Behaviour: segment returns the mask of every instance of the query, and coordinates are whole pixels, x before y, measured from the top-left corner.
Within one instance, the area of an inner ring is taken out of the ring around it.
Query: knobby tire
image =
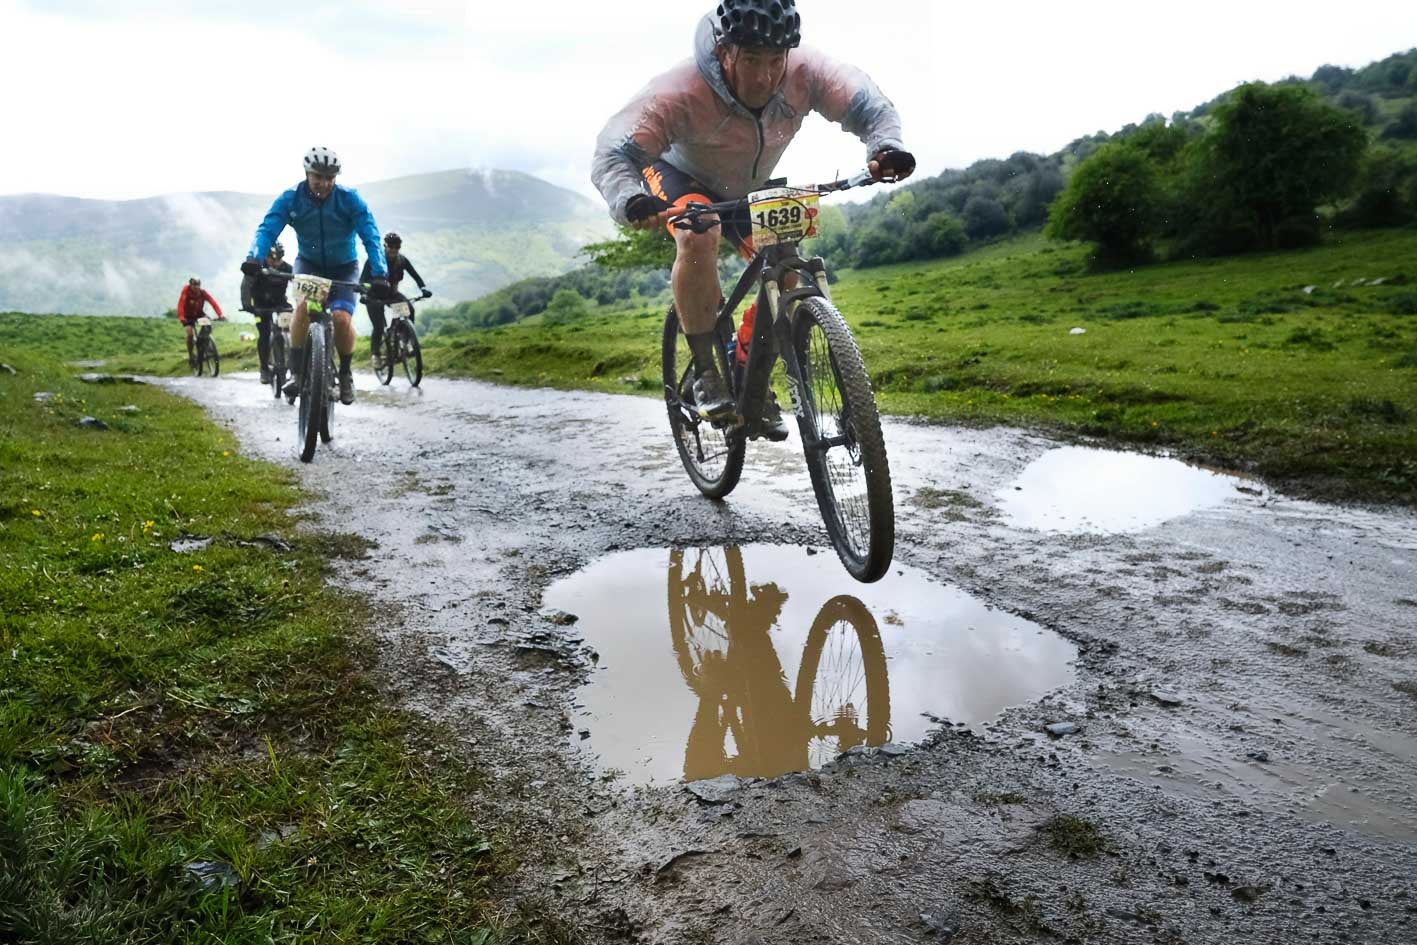
[[[878,411],[863,359],[840,313],[823,297],[809,297],[800,302],[794,325],[794,346],[802,375],[800,393],[804,405],[798,417],[808,469],[828,535],[847,571],[859,581],[870,583],[884,576],[893,558],[894,518],[890,473]],[[842,437],[847,442],[822,449],[821,442]]]
[[[677,313],[671,305],[664,324],[662,344],[662,379],[670,426],[679,456],[691,480],[704,496],[716,500],[726,497],[736,486],[741,478],[746,448],[746,437],[735,427],[719,428],[698,417],[683,400],[693,376],[692,358],[686,342],[682,342]],[[731,378],[725,350],[719,350],[720,369],[726,379]]]
[[[416,333],[411,323],[401,320],[402,324],[399,341],[404,372],[411,386],[417,388],[421,382],[423,374],[423,364],[421,354],[421,347]]]
[[[311,462],[317,447],[320,429],[324,423],[325,411],[324,401],[328,388],[328,357],[325,350],[325,337],[318,324],[311,324],[303,354],[306,362],[302,371],[298,405],[298,426],[301,462]]]

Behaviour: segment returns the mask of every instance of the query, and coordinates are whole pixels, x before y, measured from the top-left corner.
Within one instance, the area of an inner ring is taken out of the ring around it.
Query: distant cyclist
[[[410,260],[401,253],[401,237],[394,231],[384,235],[383,241],[391,296],[397,296],[399,284],[405,272],[413,278],[420,290],[422,298],[429,298],[432,294]],[[365,304],[372,324],[371,343],[371,354],[376,370],[382,369],[381,345],[386,325],[383,302],[370,299]],[[366,260],[359,281],[368,282],[372,275],[370,263]]]
[[[800,19],[793,0],[725,0],[702,20],[695,34],[695,56],[652,80],[601,131],[593,159],[592,178],[616,220],[644,230],[667,226],[672,212],[690,202],[716,202],[739,198],[763,186],[810,111],[816,111],[866,142],[868,168],[877,179],[905,179],[915,168],[915,157],[903,150],[899,117],[893,104],[864,73],[809,48],[800,48]],[[728,236],[749,256],[751,229],[746,219],[728,219],[705,234],[670,228],[677,250],[671,281],[674,303],[697,370],[692,392],[699,414],[714,420],[730,416],[735,409],[714,357],[714,331],[721,295],[716,262],[720,236]],[[762,422],[764,434],[774,440],[788,435],[775,397],[769,397]],[[756,306],[744,312],[737,353],[745,360]]]
[[[256,315],[258,335],[258,354],[260,362],[260,380],[262,384],[271,384],[270,351],[270,341],[272,326],[272,312],[292,311],[287,295],[289,279],[261,274],[243,276],[242,293],[243,307]],[[293,272],[292,266],[284,260],[284,248],[280,242],[275,242],[267,253],[265,269],[288,274]]]
[[[247,275],[260,275],[261,261],[288,224],[296,231],[298,251],[293,270],[297,274],[307,274],[353,284],[359,273],[356,240],[362,242],[371,264],[371,296],[385,299],[389,292],[386,265],[376,221],[365,202],[355,190],[334,183],[342,167],[336,152],[326,147],[312,147],[303,160],[307,179],[279,195],[257,230],[242,270]],[[339,360],[340,402],[353,404],[354,390],[351,364],[356,338],[352,322],[356,294],[351,286],[334,286],[324,306],[331,314]],[[309,324],[306,304],[303,300],[294,308],[289,356],[292,378],[285,391],[292,398],[299,389],[303,349]]]
[[[199,278],[193,276],[180,292],[176,311],[178,319],[185,329],[186,341],[189,363],[189,367],[195,367],[196,363],[194,332],[197,321],[204,313],[205,304],[210,303],[219,320],[225,320],[219,305],[213,296],[203,289]]]

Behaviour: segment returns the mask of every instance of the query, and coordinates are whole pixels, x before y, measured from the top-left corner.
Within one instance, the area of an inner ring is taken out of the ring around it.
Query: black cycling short
[[[652,194],[675,207],[682,207],[692,202],[705,203],[718,203],[727,199],[676,167],[664,161],[657,161],[642,172]],[[751,239],[751,224],[746,206],[740,212],[723,216],[720,222],[722,236],[733,241],[745,258],[751,258],[753,254]],[[671,224],[669,231],[672,236],[675,231]]]

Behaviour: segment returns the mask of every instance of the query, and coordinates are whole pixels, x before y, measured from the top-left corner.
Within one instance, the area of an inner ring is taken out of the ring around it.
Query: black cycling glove
[[[625,215],[629,222],[634,223],[640,222],[668,209],[671,204],[658,197],[643,192],[632,196],[625,205]]]
[[[386,277],[375,277],[371,279],[368,296],[377,300],[384,300],[392,297],[393,291]]]
[[[916,160],[913,154],[907,151],[894,149],[887,149],[879,153],[872,159],[878,163],[882,175],[892,177],[898,180],[909,176],[916,169]]]
[[[260,262],[253,257],[248,257],[240,266],[242,273],[248,276],[257,276],[261,274],[262,268]]]
[[[422,298],[426,299],[431,298],[433,294],[431,290],[426,287],[421,287]]]

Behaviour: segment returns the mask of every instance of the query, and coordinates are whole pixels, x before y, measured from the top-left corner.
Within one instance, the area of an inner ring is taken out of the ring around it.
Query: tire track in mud
[[[821,545],[825,541],[795,439],[781,447],[753,444],[742,487],[723,505],[697,499],[678,465],[659,403],[630,397],[520,390],[430,378],[422,395],[398,387],[370,390],[366,375],[357,405],[337,412],[334,447],[300,470],[322,529],[358,532],[379,545],[339,579],[384,606],[382,666],[389,694],[457,732],[456,752],[489,773],[486,791],[473,801],[515,839],[524,860],[511,892],[548,901],[591,941],[912,941],[1409,942],[1417,940],[1417,736],[1417,518],[1409,512],[1341,508],[1291,500],[1244,482],[1220,503],[1134,531],[1038,531],[1013,524],[1005,501],[1030,464],[1059,445],[1029,433],[887,423],[886,436],[896,480],[899,559],[996,606],[1055,630],[1079,646],[1077,683],[973,731],[946,724],[904,757],[863,751],[812,772],[741,784],[727,804],[704,804],[675,786],[629,789],[599,775],[567,727],[591,663],[517,646],[529,634],[570,634],[541,611],[547,585],[607,553],[627,548],[762,542]],[[170,382],[236,431],[249,451],[293,466],[293,414],[245,376]],[[1074,721],[1079,734],[1050,738],[1044,724]]]

